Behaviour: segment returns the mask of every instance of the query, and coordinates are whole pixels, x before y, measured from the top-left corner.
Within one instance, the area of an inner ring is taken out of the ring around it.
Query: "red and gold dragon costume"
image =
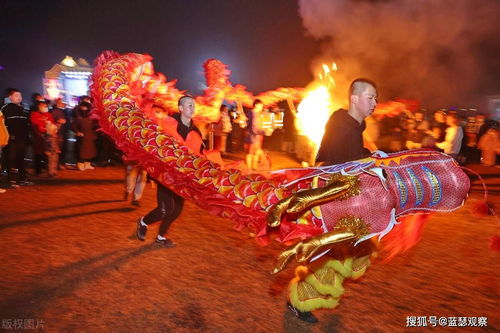
[[[281,170],[265,176],[260,174],[246,174],[236,169],[224,169],[203,156],[196,155],[184,145],[181,138],[160,128],[154,119],[146,117],[144,101],[154,99],[172,109],[181,93],[163,77],[153,72],[150,56],[137,54],[120,55],[107,50],[97,58],[93,76],[92,94],[103,131],[113,138],[118,148],[130,158],[138,161],[152,177],[211,213],[237,222],[237,229],[251,228],[258,239],[265,242],[271,234],[279,241],[296,244],[281,253],[274,272],[280,272],[294,255],[299,262],[312,263],[308,266],[299,266],[296,277],[291,284],[291,302],[302,311],[309,311],[319,307],[334,307],[343,291],[342,279],[360,277],[369,263],[370,250],[363,250],[369,242],[362,242],[376,236],[383,237],[408,214],[451,211],[461,207],[470,187],[469,179],[452,157],[430,150],[416,150],[386,155],[379,153],[365,159],[327,167]],[[236,99],[245,90],[241,86],[233,89],[225,78],[211,80],[210,94],[196,99],[197,105],[205,101],[204,107],[218,108],[223,98]],[[289,92],[300,95],[296,90],[282,90],[268,95],[286,97]],[[252,96],[245,92],[242,96],[251,100]],[[220,64],[211,63],[221,70]]]

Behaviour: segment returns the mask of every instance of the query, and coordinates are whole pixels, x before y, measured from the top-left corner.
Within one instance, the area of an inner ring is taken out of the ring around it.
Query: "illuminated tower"
[[[71,56],[66,56],[60,63],[56,64],[49,70],[45,72],[45,77],[43,81],[44,89],[44,96],[49,99],[52,100],[59,97],[63,98],[64,102],[70,106],[74,106],[77,102],[77,97],[84,95],[88,95],[89,83],[90,76],[92,73],[92,68],[85,59],[79,58],[76,62]]]

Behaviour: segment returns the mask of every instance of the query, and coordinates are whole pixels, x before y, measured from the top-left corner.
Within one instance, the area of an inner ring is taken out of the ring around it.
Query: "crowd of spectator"
[[[409,149],[424,148],[431,148],[453,156],[461,164],[469,164],[480,163],[486,166],[492,166],[499,165],[500,147],[500,137],[498,125],[498,121],[488,118],[485,114],[475,111],[469,111],[469,115],[463,115],[453,110],[438,110],[434,112],[428,112],[421,110],[413,112],[407,110],[396,115],[379,114],[376,112],[366,119],[366,129],[363,135],[366,147],[372,151],[379,150],[386,152],[396,152]],[[280,150],[295,156],[299,161],[303,161],[303,165],[310,165],[314,164],[317,147],[304,135],[299,135],[295,127],[294,112],[288,107],[287,103],[282,103],[279,110],[284,114],[283,127],[276,130],[265,140],[264,147],[273,150]],[[235,140],[238,136],[234,131],[235,124],[233,124],[233,133],[228,134],[233,136],[233,145],[239,145]]]
[[[498,122],[488,118],[482,113],[476,113],[468,116],[460,115],[455,111],[439,110],[430,114],[421,111],[404,113],[396,117],[391,118],[387,117],[374,122],[370,125],[378,128],[370,131],[379,133],[374,135],[378,149],[391,152],[407,149],[424,148],[432,148],[453,156],[461,164],[480,163],[487,166],[498,165],[497,156],[500,152],[500,146],[498,126]]]
[[[5,189],[31,185],[40,177],[57,177],[60,169],[73,169],[81,171],[89,169],[94,169],[94,165],[109,164],[118,153],[114,151],[113,146],[108,137],[99,131],[97,120],[90,115],[92,107],[90,96],[81,96],[77,105],[69,109],[61,98],[51,101],[45,100],[43,96],[37,93],[32,95],[31,105],[27,106],[23,101],[22,93],[18,89],[8,88],[1,103],[0,118],[0,192],[5,193]],[[27,169],[33,168],[33,172],[29,173]]]

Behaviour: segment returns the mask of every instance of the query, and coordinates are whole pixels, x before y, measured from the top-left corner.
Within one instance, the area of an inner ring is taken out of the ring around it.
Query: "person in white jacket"
[[[459,126],[458,121],[456,114],[448,114],[446,117],[446,123],[448,126],[446,130],[445,140],[436,144],[437,148],[443,149],[444,153],[448,154],[456,159],[460,151],[461,146],[463,138],[463,129]]]

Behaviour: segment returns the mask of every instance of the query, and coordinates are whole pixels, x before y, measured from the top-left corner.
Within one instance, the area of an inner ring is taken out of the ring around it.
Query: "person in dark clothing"
[[[75,133],[77,138],[76,146],[78,147],[77,164],[77,168],[81,171],[95,168],[91,165],[91,161],[97,154],[95,143],[97,136],[96,134],[97,122],[93,119],[90,116],[91,105],[86,102],[79,103],[77,115],[72,124],[72,129]]]
[[[70,124],[70,120],[66,106],[64,102],[61,98],[57,98],[53,107],[51,113],[58,127],[57,136],[58,134],[58,141],[59,147],[61,152],[59,156],[59,165],[58,169],[62,167],[63,168],[65,167],[66,159],[66,155],[67,141],[69,134]]]
[[[33,93],[32,96],[32,103],[30,107],[30,113],[36,111],[37,111],[38,103],[41,102],[46,102],[43,96],[39,93]]]
[[[362,158],[370,155],[370,151],[363,147],[363,141],[362,134],[366,126],[364,119],[372,114],[377,104],[377,92],[375,83],[369,80],[360,78],[353,81],[349,89],[349,110],[340,109],[332,114],[325,127],[325,132],[318,152],[316,161],[317,165],[328,165],[341,163]],[[288,302],[287,307],[297,318],[310,323],[314,323],[319,320],[309,311],[301,311]]]
[[[417,130],[417,121],[414,119],[410,118],[408,119],[407,120],[407,130],[405,134],[406,139],[406,143],[405,144],[406,149],[410,149],[421,148],[422,146],[422,140],[424,136],[425,132]]]
[[[284,109],[283,124],[283,137],[281,150],[290,153],[295,153],[295,144],[297,135],[297,131],[295,125],[295,106],[291,100],[289,101],[282,101],[278,104],[283,111]]]
[[[8,171],[8,178],[12,185],[32,185],[32,182],[28,181],[24,160],[29,136],[29,121],[26,113],[21,105],[22,99],[22,95],[19,90],[11,88],[6,92],[10,102],[2,107],[1,111],[5,118],[5,125],[9,133],[9,140],[7,146],[4,148],[6,167]]]
[[[478,131],[477,140],[478,142],[484,134],[491,128],[496,126],[496,122],[494,120],[486,119],[482,125],[480,127]]]
[[[362,158],[370,155],[370,151],[363,147],[363,139],[362,134],[366,127],[364,119],[373,112],[377,104],[377,92],[375,84],[371,81],[366,79],[357,79],[352,82],[349,91],[349,110],[340,109],[333,113],[329,119],[325,127],[325,131],[317,156],[316,161],[317,165],[328,165],[341,163]]]
[[[232,141],[231,145],[233,152],[240,152],[244,150],[243,145],[245,129],[247,125],[247,120],[244,112],[239,112],[237,106],[230,111],[232,126],[231,141]]]
[[[439,110],[434,113],[434,120],[431,125],[431,130],[433,134],[433,135],[437,142],[441,142],[445,140],[447,126],[446,123],[446,113],[443,111]]]
[[[90,106],[90,110],[92,106],[91,99],[89,96],[83,95],[78,98],[78,104],[72,109],[71,114],[71,124],[70,128],[74,133],[74,126],[75,122],[77,122],[80,115],[80,107],[83,102],[88,103],[87,105]],[[73,146],[73,158],[77,163],[77,168],[78,166],[78,161],[80,158],[80,150],[79,152],[80,147],[76,133],[75,132],[75,136],[77,137],[77,142],[78,143]]]
[[[165,235],[173,221],[180,215],[183,207],[184,199],[171,190],[158,182],[157,185],[157,207],[139,220],[137,224],[137,229],[136,236],[140,240],[144,242],[148,226],[151,224],[161,220],[159,231],[155,241],[160,244],[167,247],[171,247],[176,245],[172,241],[165,237]],[[179,99],[178,106],[180,112],[173,115],[173,121],[177,122],[176,131],[184,140],[186,145],[192,150],[197,153],[201,153],[201,134],[197,127],[193,124],[192,119],[195,109],[194,99],[189,96],[184,96]]]

